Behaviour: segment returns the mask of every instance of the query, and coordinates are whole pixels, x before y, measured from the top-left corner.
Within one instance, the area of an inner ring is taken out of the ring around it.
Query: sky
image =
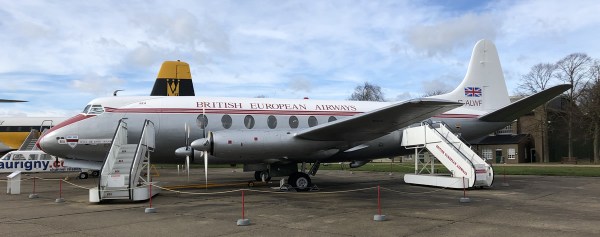
[[[581,52],[600,59],[600,1],[509,0],[505,1],[462,0],[378,1],[329,0],[321,1],[189,0],[90,1],[68,0],[52,1],[22,0],[18,1],[0,0],[0,99],[27,99],[28,103],[0,103],[0,116],[73,116],[95,97],[111,96],[114,90],[121,89],[120,96],[149,95],[161,64],[166,60],[181,60],[190,64],[196,96],[294,98],[346,100],[358,85],[368,82],[380,86],[387,100],[394,101],[415,98],[434,90],[452,90],[464,77],[473,47],[479,39],[489,39],[496,43],[509,92],[514,93],[521,77],[536,63],[553,63],[572,53]]]

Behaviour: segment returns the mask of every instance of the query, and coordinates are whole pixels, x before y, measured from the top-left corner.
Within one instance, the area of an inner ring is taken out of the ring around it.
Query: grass
[[[498,165],[494,165],[494,171],[495,175],[531,175],[554,176],[573,176],[596,177],[600,177],[600,167],[591,167],[583,165],[579,166],[542,165],[510,165],[506,166]],[[358,168],[349,168],[347,164],[330,163],[332,164],[322,164],[320,168],[322,170],[345,170],[360,171],[383,172],[410,173],[414,173],[414,165],[407,163],[369,163]],[[175,164],[156,164],[156,168],[170,168],[174,169],[178,166]],[[231,168],[230,164],[211,164],[208,168]],[[449,171],[443,166],[439,164],[435,168],[437,173],[449,173]],[[191,164],[191,168],[203,168],[203,164]],[[238,165],[233,168],[242,168],[244,165]]]

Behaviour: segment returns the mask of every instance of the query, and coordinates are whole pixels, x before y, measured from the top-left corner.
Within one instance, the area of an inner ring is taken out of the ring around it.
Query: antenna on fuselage
[[[113,93],[113,96],[117,96],[117,93],[120,91],[125,91],[123,90],[117,89],[119,90],[115,90]]]

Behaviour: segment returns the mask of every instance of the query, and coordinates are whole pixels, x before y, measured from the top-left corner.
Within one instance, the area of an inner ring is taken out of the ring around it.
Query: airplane
[[[64,159],[49,155],[40,150],[32,150],[28,151],[11,151],[0,158],[0,173],[11,173],[15,171],[28,172],[71,172],[75,171],[80,172],[81,168],[65,165],[65,161]]]
[[[0,154],[9,151],[19,149],[33,128],[40,132],[68,119],[68,117],[0,117]],[[165,61],[161,66],[152,89],[150,96],[194,96],[194,90],[190,71],[189,64],[179,61]],[[0,99],[0,102],[27,102],[20,100]]]
[[[460,85],[450,93],[400,102],[337,101],[329,100],[254,98],[212,97],[149,97],[145,96],[97,98],[91,101],[83,112],[54,127],[39,140],[37,145],[47,153],[84,162],[103,163],[119,121],[124,119],[131,134],[140,134],[145,120],[154,122],[156,138],[152,162],[165,163],[177,162],[189,155],[193,161],[201,162],[204,157],[209,163],[230,164],[244,164],[244,171],[253,171],[256,179],[266,180],[276,176],[289,176],[288,183],[299,191],[307,191],[313,182],[302,167],[299,172],[298,164],[313,163],[310,173],[314,176],[320,163],[339,162],[350,162],[350,167],[358,167],[376,159],[413,153],[401,146],[402,128],[427,120],[440,121],[449,125],[466,140],[476,139],[505,127],[517,118],[567,90],[571,85],[558,85],[511,104],[495,44],[488,40],[481,40],[475,45],[466,75]],[[139,135],[133,135],[129,140],[139,140]]]
[[[49,128],[67,119],[64,117],[0,117],[0,153],[9,152],[7,151],[19,149],[25,140],[29,135],[33,128],[39,132]]]

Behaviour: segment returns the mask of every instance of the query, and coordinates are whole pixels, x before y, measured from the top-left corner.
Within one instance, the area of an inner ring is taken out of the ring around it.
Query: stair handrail
[[[471,177],[474,177],[471,179],[469,179],[469,183],[473,183],[470,186],[475,183],[476,176],[476,172],[475,166],[471,160],[450,141],[449,141],[447,137],[445,136],[439,131],[435,129],[430,121],[423,121],[423,125],[427,126],[438,134],[439,134],[441,138],[446,142],[444,143],[451,145],[450,147],[456,151],[464,160],[468,161],[472,169],[471,168],[472,173]],[[440,123],[441,125],[445,127],[448,132],[452,132],[447,128],[445,123]]]
[[[141,171],[139,168],[139,163],[143,161],[147,152],[153,152],[155,145],[155,126],[153,122],[147,119],[146,119],[143,126],[139,142],[138,143],[133,161],[130,170],[129,188],[135,187],[138,180],[137,180]],[[146,182],[150,182],[149,180]]]
[[[107,155],[101,170],[98,186],[99,193],[101,191],[101,187],[107,186],[108,180],[102,178],[102,176],[108,174],[112,169],[114,165],[114,160],[117,156],[122,145],[127,143],[127,123],[125,122],[125,118],[119,120],[118,125],[113,136],[113,137],[110,149]]]

